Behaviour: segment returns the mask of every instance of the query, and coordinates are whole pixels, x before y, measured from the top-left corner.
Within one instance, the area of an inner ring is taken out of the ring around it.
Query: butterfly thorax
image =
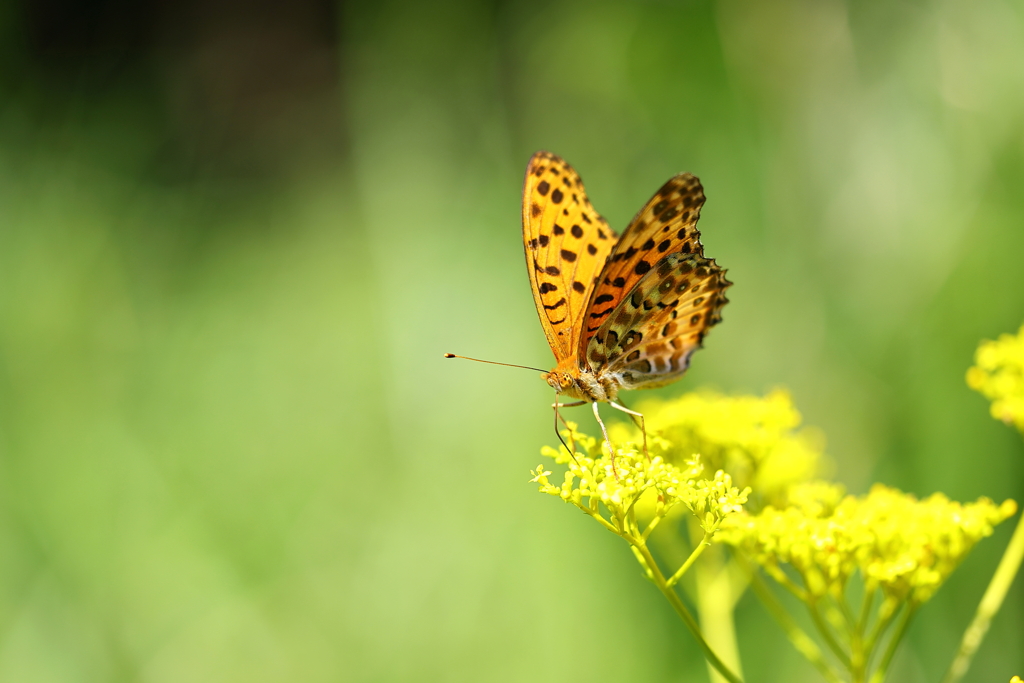
[[[565,359],[555,368],[541,377],[560,394],[579,400],[591,402],[614,401],[620,387],[614,375],[603,373],[599,374],[589,369],[580,369],[572,359]]]

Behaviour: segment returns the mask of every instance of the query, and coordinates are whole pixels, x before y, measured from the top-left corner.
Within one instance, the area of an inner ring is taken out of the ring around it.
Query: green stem
[[[851,678],[854,683],[861,683],[866,680],[867,672],[869,650],[865,647],[865,643],[862,634],[851,628],[850,647],[850,668]]]
[[[686,572],[710,544],[710,540],[711,534],[705,532],[703,538],[697,545],[688,558],[678,570],[667,581],[668,586],[674,586],[676,583]]]
[[[651,521],[643,532],[641,537],[645,542],[649,537],[650,535],[664,518],[664,514],[657,514]]]
[[[899,610],[899,605],[894,602],[892,598],[888,597],[883,597],[876,623],[870,635],[865,642],[865,651],[867,660],[870,661],[876,648],[887,630],[897,615]]]
[[[626,513],[624,523],[628,524],[628,531],[631,536],[640,536],[639,525],[636,518],[635,507],[635,500],[629,507]]]
[[[734,573],[730,571],[731,564],[723,546],[708,548],[701,562],[694,567],[694,577],[696,609],[705,638],[725,662],[742,677],[743,673],[735,627],[734,612],[738,591],[745,588],[746,580],[738,584],[734,579]],[[709,677],[712,683],[722,683],[723,679],[709,666]]]
[[[599,512],[581,504],[576,504],[581,511],[590,516],[603,526],[605,528],[618,536],[621,536],[619,530],[612,524],[605,519]]]
[[[840,613],[843,617],[849,631],[854,632],[857,627],[857,619],[853,614],[845,597],[847,588],[845,580],[842,585],[831,594],[832,599],[834,600]]]
[[[906,633],[913,617],[916,614],[917,606],[908,603],[904,612],[898,628],[893,634],[890,639],[884,654],[877,669],[870,679],[870,683],[883,683],[893,656]]]
[[[844,666],[849,670],[851,669],[851,660],[849,655],[845,652],[840,644],[835,638],[829,625],[822,616],[818,607],[819,602],[809,595],[807,605],[811,618],[825,642]]]
[[[796,623],[753,568],[748,565],[752,590],[783,630],[797,651],[801,653],[822,675],[830,683],[842,683],[842,679],[829,665],[815,642]]]
[[[964,635],[957,653],[941,683],[955,683],[961,680],[968,668],[990,625],[991,621],[1000,608],[1024,558],[1024,515],[1019,520],[1009,544],[978,607],[974,618]]]
[[[863,637],[867,630],[868,622],[870,618],[871,610],[877,590],[876,588],[870,588],[865,584],[860,614],[857,623],[857,631]]]
[[[668,600],[688,628],[702,650],[707,661],[730,683],[742,683],[742,679],[723,663],[705,640],[695,619],[683,604],[678,595],[668,583],[646,545],[637,538],[627,538],[644,559],[644,564],[653,582]]]
[[[852,682],[857,683],[862,683],[866,680],[867,662],[867,651],[865,647],[864,634],[860,627],[860,619],[854,615],[846,598],[849,583],[844,579],[836,588],[828,591],[828,596],[835,604],[835,609],[842,618],[848,636],[850,661],[849,666]]]
[[[765,571],[778,583],[792,594],[799,600],[805,603],[809,601],[809,595],[807,591],[793,582],[778,566],[764,566]]]

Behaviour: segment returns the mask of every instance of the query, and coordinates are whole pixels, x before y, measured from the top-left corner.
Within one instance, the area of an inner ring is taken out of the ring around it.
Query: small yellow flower
[[[991,413],[994,418],[1015,426],[1024,433],[1024,325],[1016,335],[1002,334],[997,341],[982,341],[975,354],[975,365],[968,370],[966,378],[968,385],[991,400]]]
[[[749,492],[734,487],[731,476],[720,470],[710,479],[700,478],[703,469],[699,456],[692,456],[679,467],[666,461],[660,454],[647,458],[634,443],[616,450],[614,465],[596,438],[578,432],[574,423],[568,423],[570,428],[562,432],[567,443],[574,446],[576,452],[572,455],[563,447],[556,449],[544,446],[541,453],[568,467],[561,486],[552,485],[547,478],[551,473],[539,467],[531,472],[541,492],[557,496],[595,517],[599,517],[616,532],[625,535],[641,535],[635,508],[642,498],[647,507],[644,521],[649,529],[672,510],[681,506],[700,518],[707,532],[714,533],[722,519],[741,510]],[[609,516],[606,521],[600,510],[602,506]],[[593,453],[603,453],[599,458],[592,457]]]
[[[645,415],[651,453],[659,453],[669,462],[681,464],[697,452],[709,471],[723,470],[729,473],[738,486],[751,486],[761,501],[777,502],[789,486],[818,476],[825,467],[822,435],[814,429],[800,428],[801,417],[787,391],[776,390],[763,397],[750,395],[728,396],[709,391],[689,393],[672,400],[650,402],[639,407]],[[631,425],[617,424],[611,432],[613,442],[640,440],[639,431]]]
[[[991,534],[995,525],[1013,514],[1017,507],[1012,500],[998,506],[986,498],[963,505],[937,493],[923,500],[878,484],[865,497],[844,496],[838,487],[825,483],[816,483],[793,489],[791,504],[781,510],[770,506],[757,515],[738,515],[726,521],[720,539],[742,549],[774,576],[781,578],[779,566],[787,564],[794,569],[811,596],[841,595],[849,578],[858,572],[869,588],[877,588],[892,599],[919,604],[930,598],[978,540]]]
[[[553,472],[544,470],[543,465],[539,465],[535,470],[531,470],[531,474],[535,476],[528,481],[532,483],[538,483],[542,486],[547,486],[548,484],[547,477],[551,475]]]

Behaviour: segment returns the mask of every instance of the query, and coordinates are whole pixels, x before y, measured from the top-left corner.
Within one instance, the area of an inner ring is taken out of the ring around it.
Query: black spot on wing
[[[549,305],[543,305],[544,309],[549,310],[554,310],[566,304],[566,300],[563,296],[560,300],[553,304]]]

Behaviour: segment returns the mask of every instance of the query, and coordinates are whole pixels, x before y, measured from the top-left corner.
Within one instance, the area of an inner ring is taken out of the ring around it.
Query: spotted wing
[[[549,344],[558,362],[576,354],[580,348],[582,321],[598,275],[614,245],[616,236],[607,223],[592,207],[579,176],[569,164],[557,156],[546,152],[538,152],[530,160],[525,177],[523,195],[523,238],[528,271],[539,316]]]
[[[725,272],[714,261],[697,255],[678,253],[663,258],[648,272],[644,274],[633,289],[607,318],[588,343],[586,357],[594,371],[618,375],[623,389],[652,388],[670,383],[682,375],[688,367],[691,354],[702,345],[702,341],[709,328],[721,321],[721,309],[728,301],[723,292],[732,284],[725,277]]]
[[[660,259],[675,253],[702,255],[703,251],[696,225],[705,197],[699,179],[689,173],[680,173],[666,182],[633,219],[615,246],[599,278],[594,294],[592,308],[588,313],[585,330],[580,342],[581,352],[585,350],[590,339],[620,302],[654,266]]]

